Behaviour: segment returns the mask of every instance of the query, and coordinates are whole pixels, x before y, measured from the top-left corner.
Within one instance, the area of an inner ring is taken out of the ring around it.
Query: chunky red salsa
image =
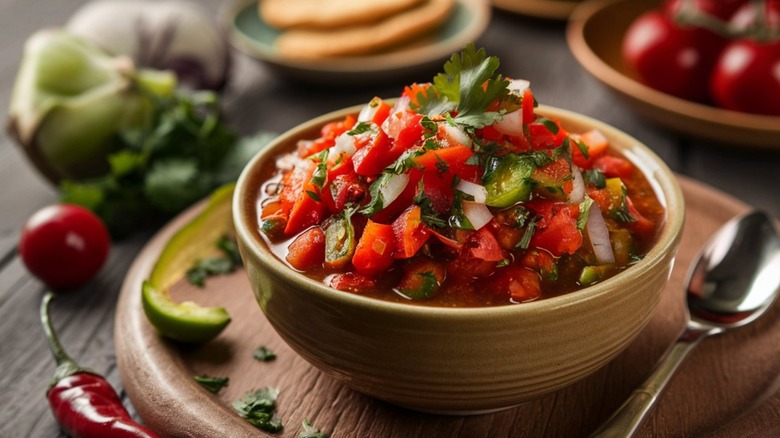
[[[581,133],[567,132],[558,122],[535,113],[536,102],[528,82],[495,75],[499,60],[471,47],[452,58],[432,83],[409,85],[392,105],[376,97],[358,114],[324,125],[318,138],[298,142],[297,150],[277,159],[277,170],[263,185],[261,192],[260,228],[275,253],[293,268],[338,290],[393,301],[457,307],[491,306],[525,302],[572,292],[614,275],[640,260],[652,246],[665,214],[646,178],[632,163],[609,148],[607,139],[597,130]]]

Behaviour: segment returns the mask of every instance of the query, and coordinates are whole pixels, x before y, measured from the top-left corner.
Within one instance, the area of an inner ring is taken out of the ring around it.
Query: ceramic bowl
[[[249,163],[239,179],[234,197],[233,211],[239,246],[254,294],[265,316],[282,338],[299,354],[317,368],[359,392],[405,407],[430,413],[469,414],[499,410],[556,391],[596,371],[625,349],[651,318],[669,276],[680,239],[684,216],[683,196],[674,175],[652,151],[633,138],[601,122],[568,111],[540,106],[537,112],[561,121],[565,128],[575,133],[598,127],[613,145],[637,165],[648,177],[667,212],[657,243],[642,261],[609,280],[567,295],[522,304],[485,308],[435,308],[387,302],[334,290],[289,268],[270,251],[258,232],[257,198],[262,176],[270,172],[278,155],[293,150],[298,140],[316,138],[322,125],[359,111],[360,107],[347,108],[306,122],[278,137]]]

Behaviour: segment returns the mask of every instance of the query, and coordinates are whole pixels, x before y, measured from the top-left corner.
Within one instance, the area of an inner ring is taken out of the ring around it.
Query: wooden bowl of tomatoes
[[[684,201],[674,174],[648,147],[610,126],[584,116],[551,107],[537,106],[527,83],[512,80],[509,93],[497,92],[497,104],[481,98],[445,116],[425,116],[404,106],[404,99],[439,99],[442,94],[409,87],[398,101],[375,99],[368,104],[337,111],[299,125],[274,140],[247,165],[237,184],[232,207],[238,243],[256,300],[271,325],[294,350],[321,371],[360,392],[414,410],[450,414],[471,414],[500,410],[558,390],[594,372],[624,350],[651,318],[671,271],[684,220]],[[483,103],[501,107],[502,117],[473,110]],[[500,81],[484,87],[487,94],[501,88]],[[649,238],[645,245],[636,240],[640,234]]]
[[[772,12],[766,25],[777,26],[776,30],[765,35],[766,40],[756,41],[745,32],[730,31],[748,26],[745,22],[754,22],[745,0],[714,1],[698,0],[691,2],[676,0],[659,1],[593,0],[582,5],[573,13],[567,31],[567,38],[572,52],[583,67],[640,114],[664,126],[683,133],[711,140],[720,145],[774,149],[780,148],[780,79],[776,73],[780,60],[780,38],[780,10],[780,2],[770,0],[767,4]],[[694,24],[679,24],[675,20],[682,6],[696,8]],[[700,17],[705,13],[715,21],[705,29]],[[708,29],[713,28],[733,32],[730,38]]]

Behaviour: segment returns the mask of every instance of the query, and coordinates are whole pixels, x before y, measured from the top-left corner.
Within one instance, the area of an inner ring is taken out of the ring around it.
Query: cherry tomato
[[[632,23],[625,36],[622,47],[624,59],[634,68],[640,79],[649,86],[662,92],[693,101],[705,102],[709,100],[707,80],[720,52],[727,42],[724,38],[708,30],[700,28],[677,26],[670,17],[657,9],[645,13]]]
[[[720,57],[711,78],[711,89],[713,98],[718,105],[727,109],[744,112],[780,116],[780,40],[769,43],[762,43],[746,39],[734,41],[728,45]]]
[[[731,17],[729,23],[732,28],[739,30],[745,30],[756,25],[757,15],[756,4],[753,2],[748,2],[738,9]],[[766,0],[765,7],[764,25],[775,29],[780,28],[780,0]]]
[[[65,204],[47,206],[33,214],[23,227],[19,244],[20,255],[28,270],[54,290],[67,290],[76,288],[87,282],[100,270],[108,256],[110,244],[109,234],[103,222],[90,211],[80,206]]]
[[[694,0],[693,4],[696,11],[702,12],[718,18],[722,20],[729,20],[735,12],[743,5],[750,2],[747,0]],[[688,0],[670,0],[663,5],[663,10],[668,14],[677,14]]]

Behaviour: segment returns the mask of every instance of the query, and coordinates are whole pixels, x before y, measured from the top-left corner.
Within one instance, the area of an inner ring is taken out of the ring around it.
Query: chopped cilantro
[[[625,186],[622,186],[622,191],[621,200],[619,204],[616,208],[612,210],[612,216],[617,220],[623,223],[628,223],[635,222],[637,219],[633,217],[629,211],[628,207],[627,196],[627,192]]]
[[[537,221],[537,218],[532,218],[528,223],[524,233],[521,239],[516,246],[518,248],[526,249],[530,246],[530,242],[534,234]]]
[[[261,429],[271,432],[278,432],[282,430],[283,426],[281,419],[276,416],[275,412],[276,402],[278,395],[278,390],[270,387],[247,392],[242,398],[233,402],[232,406],[241,417],[245,419],[251,424]]]
[[[329,438],[329,434],[322,432],[317,428],[313,426],[311,422],[307,419],[304,419],[302,423],[302,430],[298,434],[297,438]]]
[[[261,346],[253,351],[253,358],[259,361],[267,362],[276,359],[276,354],[271,350],[265,346]]]
[[[598,189],[602,189],[606,187],[606,179],[603,173],[597,169],[594,169],[583,172],[583,178],[585,183],[594,185]]]
[[[373,182],[369,188],[370,200],[363,208],[358,211],[360,213],[370,217],[384,208],[384,200],[382,199],[381,190],[388,182],[393,175],[392,173],[384,173]]]
[[[579,230],[583,230],[588,220],[590,209],[593,203],[593,199],[586,195],[583,200],[579,205],[579,214],[577,220],[576,225]]]
[[[353,136],[361,134],[372,131],[373,127],[371,123],[365,122],[359,122],[358,124],[349,131],[347,133],[348,135]]]
[[[544,125],[547,129],[547,130],[553,134],[557,134],[559,131],[559,126],[553,121],[545,117],[539,117],[532,123],[536,124],[540,124]]]
[[[221,377],[194,376],[194,380],[207,390],[212,393],[216,394],[220,392],[222,388],[223,388],[229,384],[229,378],[225,377],[219,378]]]
[[[310,159],[318,163],[317,165],[310,181],[316,186],[320,188],[324,187],[327,177],[327,162],[329,151],[329,149],[326,149],[310,157]]]
[[[509,265],[510,263],[511,262],[507,259],[503,259],[498,262],[497,261],[496,267],[504,267]]]
[[[216,243],[216,247],[222,251],[224,255],[219,257],[213,257],[199,260],[191,267],[187,270],[186,275],[189,283],[198,286],[203,287],[207,278],[211,276],[228,274],[234,271],[237,267],[241,265],[241,259],[235,242],[230,238],[226,236],[222,236]]]

